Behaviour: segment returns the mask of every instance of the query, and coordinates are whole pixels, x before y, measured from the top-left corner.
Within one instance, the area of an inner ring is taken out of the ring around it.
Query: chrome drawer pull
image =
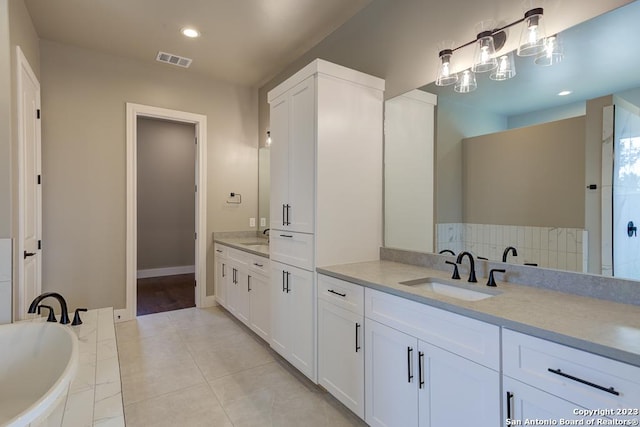
[[[559,369],[555,370],[548,367],[548,371],[555,374],[572,380],[589,386],[606,392],[614,395],[618,396],[621,394],[613,388],[615,387],[610,387],[608,388],[582,379],[565,373]]]
[[[261,267],[263,267],[263,264],[254,263],[254,266]]]

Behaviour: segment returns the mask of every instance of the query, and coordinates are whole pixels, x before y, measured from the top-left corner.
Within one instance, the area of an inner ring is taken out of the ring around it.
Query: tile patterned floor
[[[193,308],[143,316],[134,321],[117,324],[116,328],[126,425],[130,427],[145,426],[288,426],[321,427],[362,426],[366,425],[329,395],[310,382],[271,350],[268,345],[221,308],[215,307],[206,309]]]

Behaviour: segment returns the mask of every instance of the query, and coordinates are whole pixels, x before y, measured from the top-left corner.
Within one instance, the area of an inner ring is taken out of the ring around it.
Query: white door
[[[287,214],[288,229],[300,232],[313,233],[315,181],[315,156],[316,114],[315,77],[311,76],[291,90],[290,107],[289,164],[289,198]]]
[[[313,282],[313,272],[286,265],[287,280],[286,285],[290,298],[290,316],[289,321],[291,325],[291,343],[290,361],[295,367],[312,380],[316,380],[315,361],[316,353],[315,349],[316,333],[314,316],[315,306],[315,294]]]
[[[240,292],[238,284],[239,269],[237,264],[231,262],[227,265],[229,270],[228,275],[226,293],[226,301],[227,305],[226,308],[233,314],[237,317],[240,296],[239,293]]]
[[[41,274],[42,262],[41,245],[41,142],[40,107],[40,85],[21,50],[17,46],[18,64],[18,110],[19,154],[19,240],[18,244],[19,304],[17,311],[17,319],[24,319],[30,302],[41,293]]]
[[[286,206],[288,202],[288,196],[289,132],[289,109],[288,94],[286,93],[271,103],[270,112],[270,133],[272,141],[270,148],[270,226],[272,230],[285,229],[286,225]]]
[[[248,326],[250,326],[249,315],[250,317],[250,305],[249,282],[249,276],[245,268],[240,268],[236,274],[237,308],[236,317]]]
[[[572,420],[584,418],[575,415],[573,411],[576,409],[583,409],[577,405],[505,376],[503,379],[504,406],[504,420],[516,420],[506,425],[524,425],[525,420],[555,420],[556,422],[561,419]]]
[[[249,275],[248,279],[248,283],[250,295],[250,315],[251,329],[268,342],[270,334],[270,301],[269,280],[265,276],[259,275]]]
[[[445,425],[460,426],[500,426],[500,377],[499,373],[469,360],[424,342],[420,341],[418,353],[419,418],[421,427],[436,427]]]
[[[417,362],[418,344],[417,339],[394,329],[369,319],[365,319],[365,340],[366,344],[365,359],[365,380],[366,416],[365,420],[371,427],[418,427],[418,397]]]
[[[318,378],[319,384],[326,388],[332,395],[357,415],[364,419],[364,337],[363,316],[343,309],[327,301],[318,300]]]
[[[285,269],[289,266],[272,260],[271,262],[270,274],[271,316],[271,331],[270,344],[273,349],[287,359],[290,349],[290,342],[291,340],[289,310],[290,302],[289,294],[286,290],[286,274]]]

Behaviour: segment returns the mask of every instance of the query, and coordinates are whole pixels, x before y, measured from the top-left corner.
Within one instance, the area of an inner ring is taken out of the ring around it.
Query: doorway
[[[138,250],[138,208],[138,156],[139,152],[138,141],[138,122],[139,118],[190,125],[194,131],[195,137],[192,142],[195,147],[195,184],[191,193],[191,203],[195,204],[194,213],[194,225],[191,243],[194,250],[193,262],[195,297],[195,306],[200,307],[209,305],[206,293],[206,147],[206,116],[197,114],[137,104],[127,103],[127,138],[127,200],[126,261],[126,308],[115,310],[114,314],[116,321],[122,321],[135,319],[137,315]],[[171,273],[182,272],[176,269],[167,271]]]
[[[178,122],[144,117],[137,117],[137,290],[137,316],[186,308],[195,307],[195,248],[194,244],[195,222],[195,176],[196,146],[195,124]]]

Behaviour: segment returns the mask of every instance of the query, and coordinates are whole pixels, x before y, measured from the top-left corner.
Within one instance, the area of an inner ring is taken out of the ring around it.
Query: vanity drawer
[[[228,247],[215,242],[214,247],[215,256],[225,258],[227,257],[227,253]]]
[[[275,261],[312,271],[314,268],[314,236],[310,234],[276,230],[272,230],[270,237],[270,258]]]
[[[266,276],[270,275],[269,274],[269,258],[259,256],[251,255],[248,261],[248,269],[255,272],[260,273]]]
[[[228,259],[240,264],[247,264],[251,256],[249,253],[233,248],[227,248],[227,255]]]
[[[350,311],[356,314],[364,315],[364,289],[362,286],[324,275],[318,274],[318,298]]]
[[[589,409],[637,408],[640,401],[640,368],[570,347],[503,328],[503,374]]]
[[[367,288],[365,288],[365,316],[371,319],[401,331],[472,361],[497,371],[500,371],[500,328],[494,325],[397,296]]]

